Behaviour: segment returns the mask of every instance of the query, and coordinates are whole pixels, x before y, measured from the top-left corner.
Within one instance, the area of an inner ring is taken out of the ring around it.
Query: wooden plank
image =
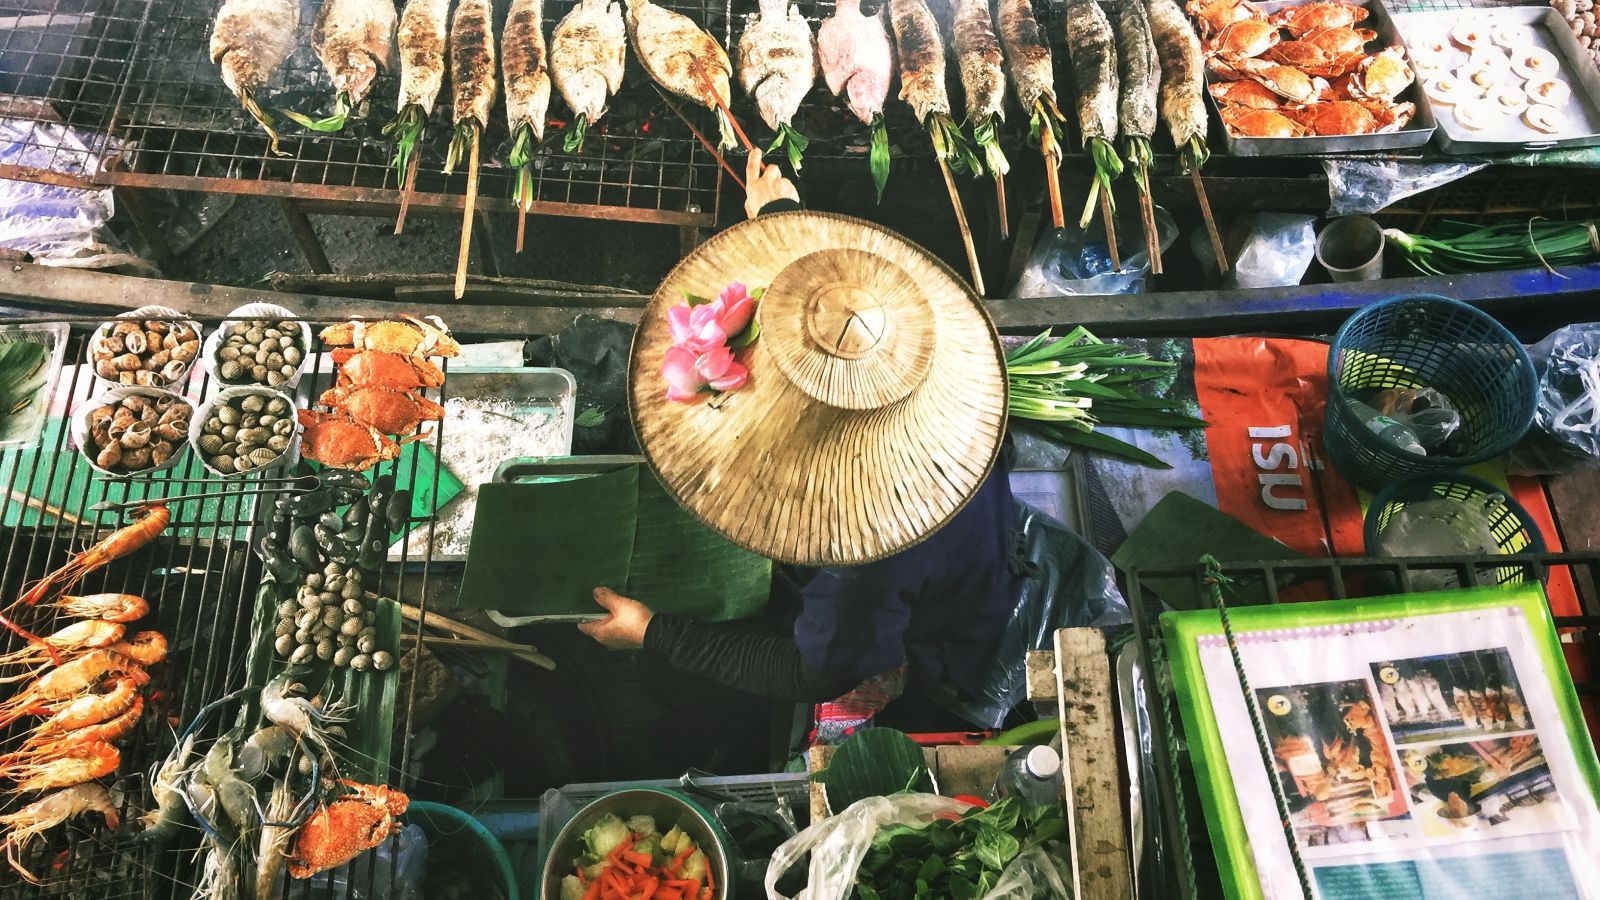
[[[936,748],[936,763],[934,771],[940,793],[946,796],[965,794],[984,796],[992,789],[1009,751],[1016,748],[992,746],[941,745]]]
[[[1055,703],[1058,699],[1059,693],[1055,667],[1055,653],[1051,650],[1028,651],[1025,659],[1026,675],[1026,698],[1030,701]]]
[[[1074,896],[1101,900],[1132,900],[1129,854],[1116,743],[1109,658],[1103,633],[1095,628],[1065,628],[1055,632],[1055,652],[1059,674],[1059,704],[1063,740],[1067,811],[1073,852]]]

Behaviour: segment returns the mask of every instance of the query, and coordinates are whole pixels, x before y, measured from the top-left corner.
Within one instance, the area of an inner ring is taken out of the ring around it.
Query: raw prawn
[[[319,709],[312,701],[303,696],[304,686],[291,681],[286,674],[272,680],[262,689],[260,700],[262,714],[270,721],[285,728],[298,739],[306,741],[323,754],[330,752],[328,740],[323,731],[324,723],[343,720],[344,716],[336,708]]]
[[[248,781],[255,781],[281,761],[287,758],[294,748],[295,735],[285,726],[274,724],[258,729],[241,745],[236,756],[236,764],[240,776]]]
[[[157,631],[147,630],[138,632],[112,645],[109,649],[124,656],[145,667],[156,665],[165,660],[168,649],[168,643],[164,635]]]
[[[83,727],[52,737],[36,734],[30,737],[21,750],[0,759],[0,765],[16,760],[35,759],[47,759],[58,755],[67,748],[96,743],[111,743],[128,735],[137,724],[144,710],[144,700],[135,693],[132,704],[120,714],[110,719]]]
[[[156,801],[156,807],[140,818],[141,840],[159,844],[164,843],[176,835],[183,820],[186,807],[181,786],[188,773],[195,740],[192,734],[182,738],[164,760],[150,772],[149,782],[151,792]]]
[[[96,619],[125,624],[142,618],[149,613],[148,602],[138,595],[118,593],[101,593],[92,595],[59,597],[51,606],[66,615],[81,618]]]
[[[76,698],[57,708],[53,715],[35,728],[28,741],[49,740],[57,736],[104,722],[120,716],[139,701],[139,682],[133,678],[124,676],[109,680],[109,690]]]
[[[103,786],[95,783],[85,783],[65,788],[48,795],[13,813],[0,817],[0,828],[11,829],[3,840],[6,857],[11,867],[30,883],[39,883],[38,879],[20,864],[18,855],[32,839],[51,828],[84,813],[97,812],[103,816],[107,827],[115,831],[120,825],[119,816],[108,792]]]
[[[148,511],[144,518],[119,529],[87,550],[77,554],[66,564],[40,579],[19,598],[17,604],[33,606],[73,587],[90,573],[147,545],[170,523],[171,514],[164,504],[155,503],[145,507]],[[32,643],[43,643],[43,639],[19,627],[0,614],[0,624]],[[59,652],[45,644],[53,664],[60,664]]]
[[[28,644],[0,657],[0,668],[11,667],[25,667],[30,670],[35,670],[51,662],[47,648],[63,653],[74,653],[78,651],[105,647],[121,639],[124,632],[124,625],[102,620],[88,620],[70,624],[52,634],[41,638],[42,645]],[[27,678],[29,673],[0,680],[4,683]]]
[[[70,700],[86,693],[108,676],[124,675],[134,680],[138,686],[148,683],[149,676],[144,668],[132,660],[106,648],[91,651],[51,670],[14,696],[0,704],[0,727],[4,727],[24,715],[30,714],[50,702]]]
[[[16,790],[26,792],[47,790],[80,784],[112,774],[120,764],[120,752],[109,743],[97,742],[65,748],[49,757],[0,765],[0,776],[14,781]]]

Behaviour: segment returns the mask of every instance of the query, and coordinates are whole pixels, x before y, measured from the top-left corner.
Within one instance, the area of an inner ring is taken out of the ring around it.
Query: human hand
[[[643,645],[645,633],[653,614],[648,607],[637,601],[620,595],[605,587],[596,587],[593,592],[595,601],[609,613],[605,618],[578,624],[577,629],[594,639],[599,643],[611,650],[640,649]]]
[[[787,199],[799,202],[799,195],[794,183],[784,177],[780,168],[775,165],[764,165],[760,152],[751,152],[748,156],[746,179],[746,194],[745,209],[749,218],[755,218],[763,207],[774,200]]]

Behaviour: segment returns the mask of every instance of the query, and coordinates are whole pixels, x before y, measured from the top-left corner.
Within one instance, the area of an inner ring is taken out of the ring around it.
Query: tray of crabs
[[[1392,20],[1378,0],[1358,3],[1335,0],[1281,0],[1254,4],[1248,0],[1190,0],[1187,7],[1201,34],[1207,65],[1208,93],[1223,124],[1227,152],[1237,156],[1305,155],[1413,148],[1428,143],[1436,129],[1430,108],[1418,105],[1414,71]]]

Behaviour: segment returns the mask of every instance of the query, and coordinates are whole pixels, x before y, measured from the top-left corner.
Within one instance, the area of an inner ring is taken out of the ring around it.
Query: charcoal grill
[[[113,591],[141,594],[151,605],[151,614],[134,627],[160,629],[172,645],[167,662],[153,670],[145,715],[123,749],[114,789],[124,828],[112,835],[91,815],[57,828],[28,848],[23,862],[46,882],[41,887],[24,884],[7,869],[0,871],[0,898],[73,898],[77,900],[188,897],[196,876],[194,861],[199,832],[192,829],[162,851],[135,841],[132,822],[151,807],[147,773],[174,746],[175,730],[188,725],[203,705],[243,687],[260,567],[250,545],[273,496],[250,496],[264,476],[254,475],[207,484],[207,489],[228,492],[221,500],[172,504],[172,525],[149,547],[89,576],[75,593]],[[207,476],[192,447],[179,465],[152,478],[102,484],[71,445],[60,416],[103,390],[85,366],[64,371],[53,391],[51,421],[37,450],[6,449],[0,456],[0,554],[0,597],[15,598],[24,586],[128,519],[90,508],[98,499],[159,499],[195,490],[174,480]],[[428,608],[433,566],[429,551],[386,566],[372,591]],[[396,711],[398,759],[408,759],[411,747],[411,696],[402,690]],[[285,897],[333,896],[332,873],[287,885]],[[428,484],[413,455],[406,463],[386,463],[379,469],[422,488]],[[218,390],[204,372],[195,372],[179,392],[198,402]],[[69,363],[83,360],[83,343],[95,324],[76,321],[66,357]],[[372,881],[378,864],[370,853],[349,876],[358,888]],[[44,634],[67,623],[42,616],[19,619],[24,626]],[[316,393],[331,383],[331,374],[314,365],[305,376]],[[412,784],[408,766],[400,765],[387,782],[407,790]],[[232,710],[200,733],[205,738],[232,724]],[[397,657],[416,643],[418,625],[403,632]],[[23,799],[0,794],[0,813],[13,811]],[[6,631],[0,650],[15,650],[22,643]],[[443,423],[429,442],[437,454]],[[17,731],[0,731],[0,741],[9,744]],[[442,390],[428,395],[442,404]],[[221,320],[203,321],[209,330]]]

